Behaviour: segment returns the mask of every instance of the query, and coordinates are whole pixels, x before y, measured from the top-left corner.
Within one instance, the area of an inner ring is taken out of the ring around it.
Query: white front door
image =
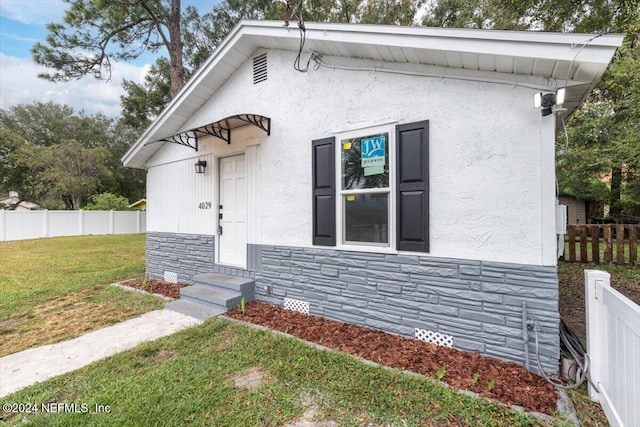
[[[221,158],[219,168],[220,173],[219,200],[219,236],[218,259],[219,263],[244,268],[246,267],[247,225],[247,202],[245,156],[243,154],[230,157]]]

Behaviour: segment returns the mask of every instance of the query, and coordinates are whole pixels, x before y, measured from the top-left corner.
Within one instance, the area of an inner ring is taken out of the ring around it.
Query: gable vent
[[[254,84],[256,84],[267,80],[267,59],[266,52],[262,54],[253,58],[253,78]]]

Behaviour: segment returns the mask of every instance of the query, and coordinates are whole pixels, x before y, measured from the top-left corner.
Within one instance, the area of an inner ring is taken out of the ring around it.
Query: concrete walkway
[[[169,310],[165,309],[146,313],[142,316],[119,323],[115,325],[91,332],[72,340],[30,349],[0,358],[0,398],[20,389],[45,380],[80,368],[93,362],[134,347],[142,342],[149,341],[168,335],[185,328],[203,322],[196,318]]]

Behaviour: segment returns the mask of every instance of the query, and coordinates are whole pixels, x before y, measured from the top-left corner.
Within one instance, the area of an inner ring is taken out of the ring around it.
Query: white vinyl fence
[[[592,399],[600,402],[612,426],[622,426],[633,427],[640,426],[640,307],[610,286],[610,274],[599,270],[585,270],[586,315],[587,319],[587,349],[590,356],[590,375],[593,385],[589,385],[589,393]]]
[[[113,234],[142,233],[146,232],[146,211],[62,211],[48,210],[26,211],[12,211],[0,210],[0,241],[19,240],[61,236],[90,235]]]

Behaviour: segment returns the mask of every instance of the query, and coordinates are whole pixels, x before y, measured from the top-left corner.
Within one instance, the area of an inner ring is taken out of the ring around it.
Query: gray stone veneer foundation
[[[557,268],[505,263],[439,258],[410,255],[394,255],[309,248],[249,245],[251,253],[259,252],[259,261],[254,262],[256,285],[256,299],[281,306],[286,297],[310,302],[310,314],[383,330],[392,333],[413,337],[415,327],[452,335],[454,348],[471,351],[525,365],[525,351],[523,335],[523,302],[526,302],[527,318],[537,320],[543,328],[539,335],[539,351],[541,363],[546,372],[553,373],[558,372],[559,340],[558,282]],[[528,344],[530,369],[537,373],[535,338],[531,331]]]
[[[310,302],[310,314],[370,327],[413,338],[415,327],[452,335],[454,348],[471,351],[525,365],[525,350],[523,336],[523,301],[526,305],[527,319],[536,319],[542,327],[539,337],[540,360],[547,373],[558,372],[559,342],[558,281],[556,268],[527,265],[409,255],[395,255],[325,249],[259,245],[248,245],[248,270],[215,265],[214,236],[149,232],[147,236],[147,276],[161,279],[166,271],[177,272],[179,281],[190,283],[195,274],[213,272],[255,278],[255,295],[258,300],[281,306],[285,297]],[[537,372],[534,334],[530,332],[528,347],[531,371]]]
[[[214,236],[178,233],[146,232],[146,271],[147,277],[156,278],[163,278],[165,271],[177,273],[179,282],[192,283],[192,277],[197,274],[212,272],[214,265]]]

